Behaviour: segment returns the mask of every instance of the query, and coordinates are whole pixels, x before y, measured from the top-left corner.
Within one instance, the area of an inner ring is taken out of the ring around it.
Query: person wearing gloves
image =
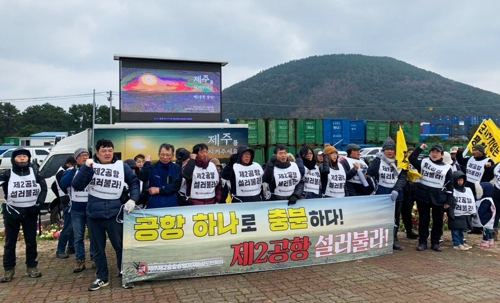
[[[323,159],[323,163],[320,165],[321,181],[322,186],[321,187],[323,197],[329,197],[338,198],[346,196],[346,173],[343,165],[339,165],[338,158],[338,153],[337,149],[329,144],[325,144],[324,150],[322,151],[324,155]],[[357,173],[353,167],[351,174]]]
[[[26,276],[33,278],[38,278],[42,276],[41,272],[37,268],[38,263],[37,258],[38,254],[37,249],[36,234],[38,217],[40,213],[41,206],[45,201],[47,193],[47,186],[44,178],[30,165],[31,155],[29,151],[22,148],[15,149],[11,156],[11,160],[12,168],[4,171],[0,173],[0,181],[3,182],[2,187],[5,194],[5,201],[2,205],[3,221],[5,229],[5,240],[3,258],[4,275],[0,280],[2,283],[11,281],[15,275],[16,257],[16,246],[21,225],[24,234],[26,259]]]
[[[422,251],[427,249],[427,240],[429,236],[429,228],[431,212],[433,221],[431,235],[431,249],[437,252],[442,251],[439,245],[439,241],[442,234],[444,210],[448,209],[453,204],[453,179],[450,165],[443,163],[443,147],[438,144],[431,146],[429,153],[429,157],[419,160],[418,158],[421,152],[428,147],[423,143],[421,146],[415,149],[409,158],[411,165],[420,172],[422,176],[420,181],[416,186],[415,197],[419,213],[419,244],[416,251]]]
[[[79,172],[81,167],[84,166],[86,161],[89,157],[89,151],[85,148],[78,148],[74,153],[74,157],[76,161],[76,165],[64,171],[59,184],[63,188],[69,188],[70,206],[69,214],[70,212],[73,230],[75,254],[75,266],[73,269],[73,273],[78,273],[83,271],[86,267],[85,236],[85,229],[87,225],[87,216],[88,188],[77,190],[72,187],[72,180]],[[89,251],[92,262],[94,258],[93,249],[93,242],[90,240]]]
[[[159,146],[158,153],[159,160],[152,166],[150,161],[145,162],[141,172],[149,174],[148,182],[149,184],[149,198],[147,202],[147,209],[155,208],[170,207],[178,206],[178,198],[177,194],[180,188],[182,180],[181,177],[181,167],[172,161],[175,149],[173,145],[164,143]]]
[[[288,205],[294,205],[303,193],[304,183],[298,167],[296,163],[287,160],[287,150],[285,146],[281,145],[277,145],[274,150],[274,154],[266,165],[263,177],[263,182],[267,183],[272,194],[271,196],[271,200],[288,200]]]
[[[461,170],[453,172],[453,184],[454,188],[453,195],[454,199],[452,207],[448,208],[448,227],[451,233],[453,244],[453,248],[458,250],[465,251],[470,249],[471,247],[466,244],[464,240],[464,232],[472,229],[472,217],[476,212],[475,198],[470,188],[465,186],[466,180],[466,175]]]
[[[367,182],[366,177],[366,172],[369,166],[362,160],[360,160],[360,147],[356,144],[351,143],[346,146],[347,157],[340,161],[343,166],[346,173],[347,182],[346,183],[346,187],[348,196],[368,195],[373,191],[373,187]]]
[[[393,250],[401,250],[403,249],[399,243],[397,235],[399,228],[399,220],[403,199],[403,190],[406,184],[407,175],[407,171],[397,167],[395,159],[395,154],[396,144],[392,138],[387,137],[382,146],[382,153],[377,153],[375,159],[371,162],[367,171],[367,175],[371,176],[377,182],[378,186],[375,195],[391,194],[391,200],[395,203],[394,224],[394,237]]]
[[[106,245],[106,234],[116,253],[117,265],[121,276],[123,227],[119,220],[122,210],[127,214],[133,210],[140,196],[139,181],[137,177],[128,165],[119,160],[113,155],[114,145],[109,139],[99,139],[95,146],[95,154],[92,159],[88,159],[75,176],[71,184],[75,190],[84,191],[88,186],[87,220],[90,238],[94,246],[94,261],[96,269],[96,280],[88,286],[88,290],[93,291],[109,285],[109,275],[105,249]],[[126,183],[128,187],[130,199],[123,205],[120,198]],[[128,283],[121,285],[125,288],[132,288],[133,284]]]
[[[222,191],[220,176],[215,165],[210,160],[208,156],[208,146],[202,142],[193,146],[193,152],[190,156],[191,159],[187,162],[182,172],[182,177],[186,178],[186,194],[189,204],[197,205],[212,204],[219,203],[221,199]]]
[[[321,186],[321,176],[319,168],[314,158],[314,154],[312,149],[307,146],[303,146],[299,151],[296,158],[296,163],[303,177],[304,183],[303,197],[306,199],[313,199],[322,197]]]
[[[246,202],[257,202],[262,201],[262,197],[261,193],[262,189],[262,178],[264,173],[260,164],[253,162],[254,156],[254,150],[246,146],[241,146],[237,149],[237,153],[230,156],[228,164],[224,168],[221,173],[221,178],[227,180],[228,180],[227,185],[229,188],[229,193],[231,196],[231,203]],[[223,195],[221,199],[221,203],[227,200]]]
[[[464,157],[463,155],[464,147],[459,147],[456,156],[457,162],[461,165],[466,168],[466,172],[467,181],[465,185],[471,189],[474,195],[476,195],[475,189],[474,182],[490,182],[494,177],[493,169],[495,164],[493,160],[485,156],[485,148],[482,144],[478,144],[473,146],[472,151],[472,157]]]

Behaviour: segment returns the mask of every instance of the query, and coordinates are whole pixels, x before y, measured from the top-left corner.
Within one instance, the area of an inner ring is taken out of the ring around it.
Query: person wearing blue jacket
[[[101,139],[96,142],[94,159],[87,159],[85,164],[75,176],[71,184],[74,189],[82,191],[88,187],[87,220],[90,238],[94,246],[94,261],[96,269],[96,280],[88,286],[88,290],[93,291],[109,285],[109,274],[105,250],[106,246],[106,234],[109,239],[116,253],[117,266],[121,274],[123,229],[120,219],[122,207],[127,214],[133,210],[140,196],[139,181],[136,175],[129,166],[114,156],[114,145],[110,140]],[[126,183],[128,187],[130,199],[123,205],[120,199]],[[121,285],[125,288],[132,288],[134,284],[129,283]]]
[[[178,198],[177,194],[181,186],[182,179],[181,174],[181,166],[173,162],[172,161],[175,149],[173,145],[165,143],[162,143],[158,151],[159,160],[153,166],[150,161],[146,161],[141,172],[144,174],[149,174],[149,197],[146,206],[148,208],[157,208],[178,206]]]
[[[73,178],[79,173],[80,169],[84,165],[90,154],[86,148],[78,148],[74,153],[74,157],[76,161],[76,165],[71,168],[66,169],[63,174],[59,183],[61,188],[69,188],[68,193],[70,200],[69,214],[71,219],[70,221],[72,225],[76,264],[73,269],[73,273],[79,273],[86,269],[86,256],[84,239],[85,237],[85,230],[87,223],[87,216],[86,212],[88,197],[88,191],[86,187],[81,190],[77,190],[71,186]],[[91,240],[89,249],[91,262],[93,259],[93,244]]]

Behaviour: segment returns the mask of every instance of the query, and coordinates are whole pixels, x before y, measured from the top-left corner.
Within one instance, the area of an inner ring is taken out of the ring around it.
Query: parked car
[[[28,150],[31,154],[31,159],[32,163],[39,166],[42,163],[49,153],[51,147],[21,147]],[[0,157],[0,170],[10,169],[12,166],[11,162],[11,158],[13,151],[20,147],[12,148],[5,151]]]
[[[382,152],[382,147],[372,147],[368,148],[364,148],[360,150],[360,159],[362,159],[368,164],[374,159],[377,153]]]

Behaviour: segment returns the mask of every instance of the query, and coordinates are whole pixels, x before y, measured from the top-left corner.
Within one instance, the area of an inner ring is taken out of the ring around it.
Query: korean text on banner
[[[388,195],[316,199],[308,200],[289,207],[286,201],[223,204],[189,207],[178,207],[138,210],[132,212],[124,217],[123,258],[123,283],[148,280],[171,279],[262,271],[338,262],[370,257],[391,253],[393,241],[393,220],[394,204]]]
[[[485,155],[491,158],[495,163],[500,161],[500,150],[499,146],[500,140],[500,130],[492,120],[488,119],[489,120],[483,120],[474,134],[471,139],[467,146],[468,150],[472,150],[473,146],[480,144],[485,146]]]

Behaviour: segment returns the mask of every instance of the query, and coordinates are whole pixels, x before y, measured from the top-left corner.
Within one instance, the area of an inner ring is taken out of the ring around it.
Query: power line
[[[54,100],[70,99],[92,97],[94,93],[89,93],[87,94],[63,95],[58,96],[38,97],[20,98],[0,99],[0,102],[10,102],[14,103],[21,102],[34,102],[41,101],[39,102]],[[100,96],[109,94],[107,93],[109,92],[96,92],[96,96]]]

